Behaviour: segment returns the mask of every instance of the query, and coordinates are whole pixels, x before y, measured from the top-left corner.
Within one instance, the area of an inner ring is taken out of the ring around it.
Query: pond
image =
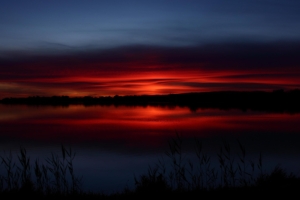
[[[134,188],[134,176],[138,177],[147,172],[149,166],[153,166],[161,159],[167,159],[165,152],[169,150],[169,142],[178,135],[183,141],[183,151],[186,156],[195,154],[194,143],[197,139],[202,142],[204,152],[211,156],[211,159],[217,161],[217,156],[224,141],[229,143],[232,147],[233,154],[238,154],[239,150],[238,141],[245,147],[248,159],[256,161],[261,153],[264,164],[264,170],[271,170],[277,165],[300,176],[300,114],[293,114],[283,113],[234,110],[206,109],[191,110],[187,107],[171,106],[86,106],[82,105],[56,106],[0,105],[0,151],[4,154],[11,151],[14,156],[18,154],[21,147],[26,149],[32,161],[36,159],[42,160],[47,158],[53,153],[60,154],[62,145],[76,153],[74,160],[74,168],[76,175],[82,177],[83,188],[88,191],[108,193],[122,191],[125,187]]]

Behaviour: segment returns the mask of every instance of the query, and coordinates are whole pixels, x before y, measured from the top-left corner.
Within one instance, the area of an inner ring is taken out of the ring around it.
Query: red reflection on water
[[[93,106],[89,107],[79,106],[71,106],[66,108],[60,107],[47,107],[43,106],[39,107],[15,106],[0,106],[0,137],[10,140],[20,141],[24,140],[59,143],[66,142],[87,144],[92,143],[104,143],[108,142],[113,143],[120,143],[126,146],[157,146],[169,139],[174,137],[176,133],[181,133],[183,137],[188,138],[196,137],[203,138],[233,134],[239,135],[251,132],[255,133],[264,132],[275,132],[300,133],[300,115],[278,114],[274,113],[244,112],[236,110],[229,111],[213,110],[199,110],[196,112],[190,112],[189,108],[173,107],[155,107],[151,106],[143,107],[135,107]]]

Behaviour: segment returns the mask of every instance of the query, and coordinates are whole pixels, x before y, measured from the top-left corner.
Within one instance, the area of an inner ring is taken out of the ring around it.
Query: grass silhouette
[[[61,148],[61,155],[54,154],[52,153],[50,157],[45,160],[45,164],[41,164],[37,158],[32,165],[25,148],[20,148],[19,156],[18,154],[16,163],[11,152],[7,153],[0,157],[2,166],[5,170],[4,174],[0,176],[0,191],[2,195],[14,194],[49,195],[70,195],[82,193],[81,186],[81,179],[80,179],[74,175],[73,160],[76,154],[70,149],[66,149],[63,145]]]
[[[300,188],[300,178],[292,173],[288,174],[285,170],[275,165],[273,172],[266,173],[263,169],[263,163],[261,153],[258,157],[257,161],[247,160],[247,153],[245,148],[238,140],[239,152],[233,152],[229,144],[225,140],[220,146],[218,156],[218,165],[212,165],[212,157],[205,153],[203,150],[201,141],[195,139],[195,152],[196,161],[187,158],[184,153],[183,148],[183,141],[177,133],[176,137],[169,142],[169,148],[166,153],[167,160],[158,160],[154,167],[149,167],[147,173],[138,176],[134,176],[135,186],[132,190],[125,188],[123,192],[106,195],[99,193],[86,192],[82,190],[82,182],[74,173],[73,159],[76,157],[73,151],[62,146],[60,155],[53,154],[42,163],[38,159],[31,163],[25,148],[20,148],[20,151],[15,162],[11,152],[7,153],[0,157],[1,161],[1,166],[4,170],[4,174],[0,175],[0,196],[5,197],[22,197],[25,195],[36,196],[46,198],[55,198],[59,197],[70,198],[81,197],[87,199],[131,199],[149,196],[153,197],[164,196],[178,198],[194,198],[194,196],[202,196],[215,197],[219,195],[230,195],[242,192],[245,194],[254,195],[262,193],[282,193],[289,194],[298,192]]]
[[[169,150],[165,153],[169,159],[169,162],[159,160],[155,167],[149,167],[147,174],[142,175],[138,178],[135,178],[136,187],[136,191],[146,192],[151,193],[159,191],[186,192],[192,192],[199,191],[206,192],[237,189],[263,189],[267,190],[272,189],[287,190],[296,188],[300,189],[300,178],[292,173],[288,174],[284,169],[278,166],[274,166],[274,170],[268,173],[264,171],[263,167],[262,154],[260,153],[256,162],[252,160],[247,160],[246,148],[237,140],[240,152],[233,152],[229,144],[225,140],[221,145],[217,156],[218,158],[218,165],[213,165],[211,157],[203,151],[202,144],[199,140],[195,140],[195,153],[197,158],[197,162],[195,162],[190,159],[186,158],[183,152],[182,145],[183,141],[178,134],[177,138],[169,142]],[[167,164],[172,167],[166,167]]]

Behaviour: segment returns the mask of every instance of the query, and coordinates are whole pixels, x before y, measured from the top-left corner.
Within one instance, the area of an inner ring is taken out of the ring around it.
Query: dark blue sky
[[[146,45],[181,46],[234,41],[259,41],[300,40],[300,1],[296,0],[192,0],[153,0],[149,1],[133,0],[91,0],[87,1],[81,0],[54,0],[48,1],[32,0],[28,1],[20,0],[3,0],[0,7],[0,48],[2,52],[20,50],[25,51],[70,50],[113,47],[123,45],[141,44]]]

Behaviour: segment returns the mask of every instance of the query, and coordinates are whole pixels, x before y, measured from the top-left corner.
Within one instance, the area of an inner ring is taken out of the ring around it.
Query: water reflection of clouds
[[[230,142],[233,153],[239,152],[237,139],[245,146],[248,158],[256,161],[260,152],[263,153],[266,169],[280,163],[287,169],[297,172],[298,168],[300,151],[299,145],[300,135],[300,114],[288,114],[233,110],[226,111],[215,109],[200,109],[192,113],[187,107],[133,106],[94,106],[72,105],[66,108],[62,107],[42,106],[6,106],[0,105],[0,146],[2,150],[17,152],[20,145],[28,149],[29,154],[42,158],[50,155],[50,151],[59,153],[61,143],[77,152],[74,165],[78,171],[87,181],[86,187],[94,188],[95,184],[99,185],[104,184],[103,180],[123,183],[124,179],[133,181],[133,172],[140,173],[147,170],[148,164],[154,164],[164,153],[168,148],[168,142],[178,133],[182,136],[185,155],[190,156],[194,154],[195,137],[203,143],[203,151],[212,157],[213,163],[218,161],[217,155],[223,140]],[[121,172],[123,180],[115,176]]]
[[[188,108],[182,107],[172,107],[148,106],[144,107],[138,106],[95,106],[85,107],[81,105],[74,105],[67,108],[46,106],[33,107],[27,106],[1,106],[1,137],[9,137],[13,138],[24,137],[36,140],[46,141],[51,137],[55,141],[56,136],[61,139],[72,141],[76,143],[95,141],[101,142],[106,141],[112,142],[116,139],[129,142],[128,138],[132,139],[136,136],[138,141],[137,145],[142,143],[147,144],[147,138],[151,138],[158,141],[173,137],[176,132],[182,132],[186,138],[195,137],[211,137],[214,135],[227,135],[222,133],[238,134],[242,135],[245,132],[282,132],[297,133],[300,129],[299,121],[300,115],[297,114],[293,115],[276,113],[244,112],[236,110],[224,111],[207,109],[190,112]]]

